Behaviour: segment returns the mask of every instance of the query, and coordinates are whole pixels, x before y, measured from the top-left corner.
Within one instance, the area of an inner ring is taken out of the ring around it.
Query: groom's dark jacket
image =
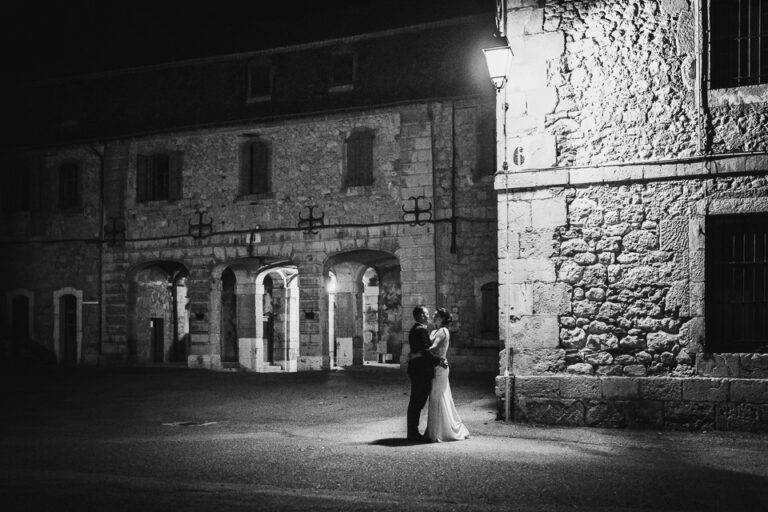
[[[411,329],[409,333],[409,342],[411,355],[420,352],[421,352],[425,358],[424,365],[433,369],[439,364],[439,359],[429,352],[428,349],[431,345],[428,332],[426,326],[417,322]]]

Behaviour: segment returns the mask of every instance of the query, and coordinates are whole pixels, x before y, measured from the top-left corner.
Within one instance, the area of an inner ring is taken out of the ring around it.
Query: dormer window
[[[271,62],[260,60],[249,63],[248,68],[248,96],[247,98],[249,102],[267,101],[271,99],[273,82],[273,67]]]
[[[332,53],[331,58],[330,81],[330,91],[339,91],[350,90],[354,87],[354,83],[356,78],[357,58],[355,53],[349,50],[345,50]]]

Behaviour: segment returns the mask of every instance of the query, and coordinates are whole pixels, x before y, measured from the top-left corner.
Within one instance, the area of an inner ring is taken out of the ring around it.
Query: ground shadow
[[[391,447],[410,446],[424,444],[428,444],[423,441],[409,440],[406,438],[385,438],[375,440],[369,443],[370,445],[374,445]]]

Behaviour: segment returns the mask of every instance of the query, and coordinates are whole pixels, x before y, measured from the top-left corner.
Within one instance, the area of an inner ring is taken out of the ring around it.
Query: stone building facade
[[[240,368],[253,371],[303,371],[376,362],[397,364],[407,358],[411,311],[417,304],[448,307],[455,316],[452,360],[464,369],[494,371],[498,360],[496,210],[494,179],[494,100],[480,51],[492,30],[492,18],[470,17],[330,41],[30,84],[13,90],[14,134],[3,149],[2,316],[12,357],[21,358],[33,348],[50,353],[60,364],[181,364],[203,368]]]
[[[496,385],[501,408],[517,421],[593,426],[766,431],[768,427],[768,348],[766,267],[768,259],[768,86],[765,82],[765,64],[749,61],[748,47],[732,43],[740,36],[758,36],[757,30],[733,20],[765,24],[739,3],[698,0],[535,1],[509,0],[506,12],[506,34],[514,54],[509,84],[498,94],[499,132],[507,131],[497,150],[510,169],[497,175],[499,238],[500,321],[505,344]]]

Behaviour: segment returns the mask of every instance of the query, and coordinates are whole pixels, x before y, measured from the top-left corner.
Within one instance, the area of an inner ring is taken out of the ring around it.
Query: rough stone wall
[[[518,0],[509,5],[508,34],[515,57],[512,80],[499,99],[499,107],[509,106],[499,125],[508,130],[509,153],[500,142],[497,151],[510,161],[510,172],[497,176],[499,244],[500,319],[508,349],[500,357],[500,374],[509,368],[512,378],[498,377],[497,396],[503,401],[509,388],[515,419],[536,422],[621,427],[764,430],[768,424],[767,394],[768,358],[765,354],[712,354],[706,352],[705,312],[705,222],[708,215],[768,212],[766,112],[768,89],[764,86],[707,91],[697,74],[698,3],[685,0],[543,1]],[[515,72],[527,79],[515,81]]]
[[[605,375],[691,375],[695,373],[696,355],[702,353],[700,298],[696,286],[703,271],[702,255],[690,250],[689,235],[692,218],[690,208],[703,199],[714,201],[726,199],[757,198],[768,206],[768,181],[763,175],[712,180],[651,182],[620,186],[594,186],[568,191],[568,224],[555,231],[553,245],[558,283],[563,283],[570,298],[570,312],[560,316],[560,346],[565,350],[564,369],[569,372]]]
[[[558,105],[546,120],[546,130],[558,138],[558,165],[579,165],[613,161],[629,161],[670,156],[689,156],[697,149],[693,69],[691,59],[694,55],[693,43],[689,33],[692,15],[685,2],[666,2],[626,0],[596,1],[592,0],[548,1],[544,9],[544,30],[561,30],[565,35],[565,51],[560,59],[552,61],[549,69],[550,85],[557,90]]]

